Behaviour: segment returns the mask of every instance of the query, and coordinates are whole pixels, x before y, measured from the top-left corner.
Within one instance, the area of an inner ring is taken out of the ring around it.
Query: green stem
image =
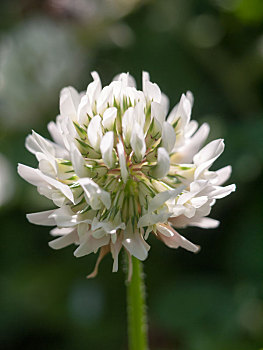
[[[147,333],[147,319],[146,315],[145,294],[144,276],[143,274],[142,263],[136,258],[132,256],[132,263],[133,271],[131,281],[127,283],[127,295],[128,317],[129,346],[129,350],[148,350]]]

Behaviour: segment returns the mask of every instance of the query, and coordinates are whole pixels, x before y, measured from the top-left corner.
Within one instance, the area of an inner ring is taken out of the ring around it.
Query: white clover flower
[[[26,148],[35,155],[39,163],[38,170],[19,164],[18,172],[25,180],[37,187],[39,193],[52,200],[59,208],[38,213],[28,214],[27,218],[31,223],[57,227],[51,230],[51,235],[58,237],[49,243],[52,248],[59,249],[72,244],[78,245],[73,255],[80,257],[100,250],[95,270],[88,277],[96,276],[100,261],[106,253],[111,252],[114,261],[113,272],[118,271],[118,255],[123,246],[129,257],[134,256],[141,260],[146,260],[150,247],[146,241],[151,233],[164,242],[168,247],[175,248],[182,247],[192,252],[197,252],[199,248],[178,233],[175,228],[189,226],[208,228],[217,227],[220,222],[207,217],[216,200],[226,196],[235,190],[235,185],[221,186],[229,177],[231,172],[230,165],[217,171],[209,171],[211,166],[224,150],[224,144],[222,139],[213,141],[201,148],[209,132],[209,126],[205,123],[198,129],[197,121],[190,121],[193,98],[191,93],[183,94],[178,104],[167,117],[169,101],[156,84],[150,81],[148,73],[143,73],[143,92],[136,89],[134,79],[128,74],[119,74],[109,86],[102,87],[98,73],[92,72],[93,81],[88,86],[86,93],[79,93],[72,87],[65,88],[61,91],[60,102],[60,113],[55,123],[51,122],[47,127],[54,141],[50,141],[33,132],[26,140]]]

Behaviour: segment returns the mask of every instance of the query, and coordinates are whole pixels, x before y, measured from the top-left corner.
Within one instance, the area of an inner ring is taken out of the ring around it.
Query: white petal
[[[194,208],[199,208],[205,204],[208,200],[208,197],[206,196],[202,196],[193,198],[192,197],[191,204]]]
[[[47,127],[50,134],[54,141],[59,145],[64,146],[63,139],[61,134],[61,130],[60,130],[55,122],[51,121],[52,122],[49,122]]]
[[[117,272],[118,270],[118,256],[120,251],[122,247],[122,241],[123,237],[122,234],[119,234],[117,239],[115,243],[111,243],[111,253],[114,261],[113,266],[112,272]]]
[[[51,199],[54,203],[56,206],[61,207],[64,205],[66,205],[66,201],[67,202],[64,195],[58,191],[52,191],[51,198]]]
[[[123,81],[127,84],[123,84],[127,86],[128,76],[127,78],[128,74],[129,73],[121,73],[116,75],[115,75],[112,80],[112,82],[115,81]]]
[[[71,159],[74,170],[76,174],[80,177],[84,177],[88,176],[88,171],[86,167],[85,166],[85,161],[76,145],[73,142],[71,145]]]
[[[128,173],[126,165],[126,161],[125,157],[123,144],[120,141],[117,145],[117,149],[119,160],[119,162],[121,170],[121,175],[124,183],[126,183],[128,177]]]
[[[98,98],[102,88],[100,78],[97,72],[96,73],[95,71],[91,73],[92,77],[93,77],[94,81],[88,85],[87,90],[87,95],[92,105],[93,108],[94,104],[94,103],[97,99]]]
[[[203,123],[205,124],[202,124],[198,131],[197,131],[191,139],[190,144],[191,142],[191,161],[194,154],[195,153],[198,151],[205,141],[207,139],[210,129],[209,125],[207,123]],[[184,162],[188,162],[188,159],[187,161]],[[190,163],[190,160],[189,161]]]
[[[143,91],[145,95],[149,101],[155,101],[159,103],[160,103],[161,99],[161,93],[160,89],[158,85],[149,81],[149,73],[145,72],[143,72]]]
[[[106,164],[108,168],[112,168],[114,165],[113,149],[114,141],[114,135],[113,131],[109,131],[103,136],[100,145],[100,149],[104,163]]]
[[[89,223],[84,222],[77,224],[77,230],[80,244],[82,244],[86,242],[92,234],[93,233],[90,229],[90,227]],[[104,235],[102,236],[105,236],[105,232]],[[96,238],[98,237],[93,236]]]
[[[107,209],[109,209],[111,204],[111,200],[110,193],[107,192],[100,188],[92,179],[88,178],[83,178],[78,180],[78,182],[81,186],[83,188],[86,200],[91,207],[95,210],[102,208],[103,204]]]
[[[73,194],[68,186],[50,177],[43,174],[42,174],[40,170],[29,167],[22,164],[18,164],[18,171],[19,175],[25,179],[28,182],[36,186],[47,186],[48,184],[52,186],[62,192],[70,201],[74,203],[74,199]]]
[[[165,116],[166,116],[169,110],[169,98],[163,93],[161,93],[161,99],[160,103],[163,109]]]
[[[51,155],[54,156],[55,154],[55,150],[51,142],[40,135],[33,131],[32,130],[32,135],[27,136],[25,146],[26,144],[26,148],[32,153],[35,154],[38,152],[42,152],[47,155]]]
[[[143,101],[139,100],[139,102],[135,105],[134,110],[134,121],[136,121],[140,126],[143,130],[145,123],[145,103]]]
[[[147,240],[149,236],[149,235],[153,230],[153,226],[148,226],[144,235],[144,239]]]
[[[173,109],[169,115],[167,119],[167,121],[171,124],[173,124],[179,117],[180,119],[181,123],[181,127],[183,130],[188,123],[189,123],[191,115],[191,111],[192,107],[190,100],[184,95],[186,94],[182,94],[180,101]]]
[[[178,198],[176,203],[179,205],[183,205],[194,197],[195,193],[196,192],[194,192],[190,190],[191,191],[187,191],[181,194]]]
[[[189,226],[195,226],[197,227],[209,229],[210,228],[215,228],[219,226],[220,222],[217,220],[211,218],[205,217],[200,217],[202,218],[191,219],[188,223]]]
[[[193,160],[197,167],[195,174],[195,178],[198,178],[201,173],[205,170],[207,170],[220,155],[223,152],[224,148],[224,143],[222,139],[218,139],[211,142],[203,148],[194,156]]]
[[[39,169],[43,174],[53,177],[51,178],[55,178],[57,175],[57,163],[55,159],[56,158],[52,158],[49,156],[47,156],[43,153],[36,153],[37,160],[39,161]]]
[[[190,189],[191,193],[196,194],[197,194],[202,191],[208,188],[210,189],[209,185],[209,181],[205,180],[195,180],[197,181],[193,181],[190,185]]]
[[[179,118],[180,116],[181,122],[181,127],[184,128],[187,126],[190,120],[192,108],[192,101],[188,99],[188,98],[186,95],[182,94],[179,104],[178,103],[177,113],[176,113]]]
[[[169,209],[172,213],[172,217],[171,215],[170,220],[181,215],[185,212],[185,206],[177,204],[175,204],[171,205],[170,202],[168,205]]]
[[[232,168],[231,166],[227,166],[225,167],[220,169],[215,172],[217,175],[216,181],[214,182],[216,186],[217,185],[221,185],[228,180],[232,172]]]
[[[41,172],[37,169],[32,168],[22,164],[18,164],[18,166],[17,170],[19,175],[28,182],[36,186],[44,186],[45,184],[45,182],[41,176]]]
[[[194,101],[194,97],[192,92],[188,90],[186,93],[186,96],[189,101],[191,105],[191,107],[193,107]]]
[[[198,152],[200,148],[206,140],[209,133],[210,129],[209,125],[206,123],[204,123],[195,134],[193,137],[188,140],[187,141],[185,145],[179,149],[178,153],[176,153],[173,157],[173,162],[176,163],[191,163],[193,160],[194,155]]]
[[[125,86],[123,86],[123,82],[119,81],[112,81],[109,86],[111,87],[112,91],[112,98],[114,95],[114,99],[119,102],[121,103],[124,92]]]
[[[218,139],[213,141],[208,144],[197,153],[194,158],[194,162],[197,166],[202,164],[213,159],[215,159],[220,156],[224,149],[224,144],[223,139]]]
[[[96,216],[95,219],[94,217],[92,224],[92,230],[95,230],[99,228],[103,228],[104,232],[106,232],[112,235],[115,234],[118,229],[124,230],[126,226],[125,227],[125,223],[121,221],[121,217],[119,212],[115,217],[113,221],[106,221],[108,220],[103,221],[99,221]]]
[[[196,209],[196,213],[195,216],[197,217],[201,217],[209,215],[211,211],[211,207],[215,204],[215,199],[211,199],[209,200],[208,200],[205,204],[200,207],[201,208]]]
[[[105,129],[109,130],[113,130],[115,119],[116,121],[117,113],[117,108],[113,107],[111,107],[106,109],[103,115],[103,119],[102,124]]]
[[[92,108],[89,97],[86,95],[84,95],[81,99],[80,103],[78,107],[77,114],[77,119],[79,124],[81,125],[85,124],[87,125],[88,116],[86,115],[92,116]]]
[[[59,145],[55,144],[53,145],[55,148],[57,157],[67,159],[68,156],[66,151],[70,149],[70,143],[74,141],[77,136],[77,133],[72,120],[67,116],[58,116],[56,120],[56,124],[57,132],[59,133],[62,140],[59,143]],[[64,152],[65,156],[62,156]]]
[[[34,224],[46,226],[55,226],[56,224],[55,219],[49,216],[52,215],[54,211],[55,210],[50,210],[46,211],[40,212],[28,214],[26,216],[29,222]]]
[[[169,222],[171,222],[173,226],[175,226],[177,228],[184,228],[189,225],[189,222],[195,218],[188,219],[190,218],[188,218],[184,215],[178,215],[180,216],[171,217],[169,218]]]
[[[174,147],[176,139],[176,135],[173,127],[172,126],[172,125],[165,121],[164,123],[163,121],[162,134],[162,146],[166,149],[169,154],[171,153]]]
[[[111,234],[111,243],[114,244],[116,243],[117,238],[117,234],[115,233],[113,234]]]
[[[122,129],[124,141],[127,147],[129,145],[134,121],[134,109],[133,107],[129,107],[125,112],[122,118]]]
[[[158,179],[160,179],[164,177],[169,172],[170,168],[170,160],[169,155],[166,150],[165,148],[161,147],[158,148],[157,159],[157,165],[153,167],[150,171],[152,176],[153,176]]]
[[[99,239],[105,236],[105,230],[103,229],[95,229],[97,230],[92,230],[92,233],[91,233],[94,238]]]
[[[191,205],[187,204],[185,207],[184,215],[189,218],[194,217],[194,214],[195,216],[197,210],[196,209],[193,205]]]
[[[75,230],[70,233],[61,237],[57,238],[54,240],[53,240],[48,243],[50,247],[57,250],[57,249],[61,249],[78,241],[78,239],[77,230]]]
[[[133,150],[135,154],[136,158],[136,159],[138,162],[142,160],[144,156],[146,151],[146,147],[143,130],[140,125],[136,122],[135,123],[133,126],[133,128],[130,142]]]
[[[150,76],[148,72],[144,71],[142,72],[142,76],[143,90],[144,88],[145,83],[146,85],[146,82],[150,80]]]
[[[236,190],[236,185],[232,184],[224,187],[218,186],[214,186],[214,190],[211,192],[210,196],[215,199],[220,199],[225,197]]]
[[[112,103],[113,89],[113,87],[111,86],[105,86],[102,90],[97,100],[97,113],[102,115],[107,107],[107,105]]]
[[[76,214],[71,210],[70,206],[66,205],[64,206],[53,211],[53,212],[50,216],[55,222],[56,225],[60,227],[70,227],[75,226],[79,223],[77,214]]]
[[[159,232],[163,235],[167,237],[173,237],[174,235],[174,234],[168,227],[168,226],[161,225],[157,225],[157,228]]]
[[[198,122],[194,120],[191,120],[186,127],[184,131],[184,134],[186,138],[191,138],[191,136],[195,133],[198,128]]]
[[[129,87],[135,87],[136,89],[136,82],[134,78],[128,73],[123,73],[116,75],[113,79],[113,81],[119,81],[123,82],[123,85]]]
[[[123,244],[125,248],[129,251],[131,255],[135,256],[138,259],[142,261],[146,259],[147,258],[150,247],[144,240],[139,232],[134,232],[136,233],[128,234],[124,234]]]
[[[77,119],[77,112],[78,106],[80,102],[80,96],[76,89],[72,87],[66,87],[61,90],[60,97],[60,114],[63,116],[67,116],[71,118],[72,120],[76,121]]]
[[[172,248],[176,248],[181,247],[187,250],[195,253],[199,251],[200,247],[194,244],[181,235],[172,228],[167,225],[166,225],[168,229],[172,232],[173,235],[170,237],[166,236],[168,235],[160,234],[159,235],[159,236],[168,247]],[[157,225],[157,228],[159,231],[161,233],[159,229],[159,227],[162,225]]]
[[[90,254],[90,253],[95,252],[101,247],[106,245],[109,244],[110,238],[110,236],[105,236],[99,239],[94,238],[92,235],[90,235],[87,241],[79,246],[74,252],[75,257],[79,257]]]
[[[53,236],[63,236],[68,234],[74,231],[75,229],[75,227],[71,227],[61,228],[56,227],[50,231],[50,234]]]
[[[148,205],[148,212],[152,212],[161,207],[164,203],[170,199],[174,198],[183,191],[184,187],[185,186],[180,186],[178,189],[165,191],[159,193],[149,200]]]
[[[151,105],[151,114],[152,118],[156,118],[156,119],[160,124],[162,128],[162,126],[165,120],[166,114],[165,116],[165,111],[163,107],[160,103],[154,102],[152,102]]]
[[[139,218],[137,226],[138,228],[142,227],[146,227],[154,225],[158,223],[162,223],[167,221],[168,219],[168,218],[173,214],[169,212],[168,208],[163,208],[163,209],[158,211],[158,214],[152,213],[150,213],[150,212],[144,215]]]
[[[102,134],[101,121],[101,117],[98,115],[97,115],[93,117],[90,122],[87,130],[88,138],[92,147],[97,151],[99,151],[100,147],[100,144],[103,133]]]

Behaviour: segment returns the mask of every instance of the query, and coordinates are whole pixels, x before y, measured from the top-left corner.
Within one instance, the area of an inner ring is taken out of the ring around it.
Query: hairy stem
[[[127,297],[128,319],[128,328],[129,346],[129,350],[148,350],[147,331],[147,318],[146,314],[145,293],[144,276],[142,267],[142,263],[136,258],[132,256],[132,265],[133,271],[131,281],[127,283]]]

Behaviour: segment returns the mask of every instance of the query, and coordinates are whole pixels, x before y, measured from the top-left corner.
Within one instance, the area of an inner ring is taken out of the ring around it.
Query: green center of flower
[[[110,194],[111,206],[101,206],[97,211],[96,216],[100,221],[104,220],[114,222],[118,214],[120,220],[126,224],[130,222],[135,229],[140,217],[148,210],[149,200],[165,189],[177,188],[181,182],[180,177],[170,166],[170,159],[163,146],[165,142],[162,138],[162,133],[157,120],[151,117],[151,105],[145,106],[141,112],[145,117],[144,122],[138,129],[138,133],[134,131],[133,119],[128,120],[130,109],[134,113],[135,106],[127,98],[123,97],[123,102],[121,106],[114,100],[113,106],[117,111],[115,118],[103,124],[101,115],[91,118],[87,115],[87,125],[74,122],[75,129],[77,133],[76,139],[79,151],[83,159],[85,172],[85,176],[91,179],[103,190]],[[65,172],[71,175],[65,182],[71,187],[78,202],[71,208],[77,215],[94,211],[87,202],[83,189],[78,183],[79,177],[75,172],[75,167],[69,162],[62,161],[60,166],[68,166],[69,170]],[[89,124],[97,118],[99,125],[93,134],[89,134]],[[111,112],[112,107],[108,105],[108,111]],[[165,162],[161,160],[166,157]],[[123,122],[126,117],[126,123]]]

